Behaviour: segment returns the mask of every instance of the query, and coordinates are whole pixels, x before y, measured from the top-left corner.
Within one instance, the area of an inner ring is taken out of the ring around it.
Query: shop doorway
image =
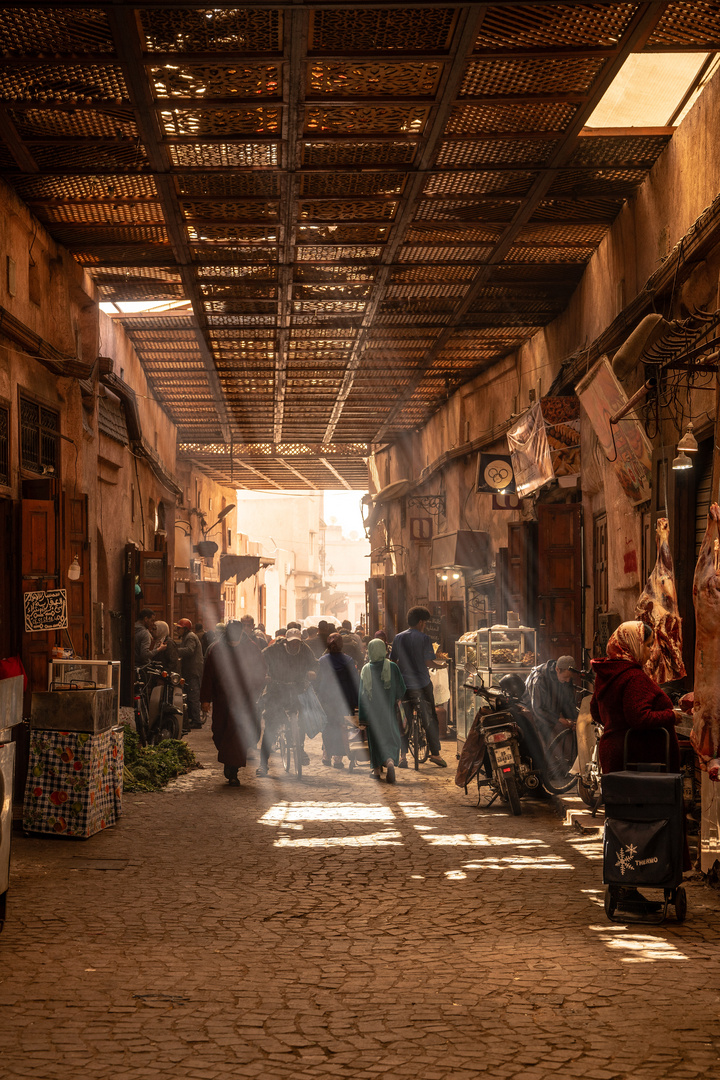
[[[583,640],[582,611],[582,573],[581,508],[579,504],[546,505],[540,504],[538,508],[538,549],[539,625],[538,644],[541,661],[571,654],[577,662],[581,663]]]

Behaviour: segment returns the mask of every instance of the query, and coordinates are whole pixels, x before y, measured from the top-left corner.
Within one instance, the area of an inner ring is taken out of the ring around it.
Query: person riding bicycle
[[[552,659],[532,669],[526,680],[526,691],[521,703],[531,710],[539,733],[546,745],[556,733],[559,724],[567,725],[577,720],[578,710],[572,678],[575,664],[572,656],[564,655],[556,660]]]
[[[260,765],[255,772],[258,777],[268,776],[269,756],[276,738],[279,726],[283,723],[289,713],[297,713],[299,707],[298,696],[307,686],[309,680],[314,679],[317,661],[311,650],[302,640],[301,630],[294,627],[288,629],[285,638],[281,638],[264,650],[262,654],[267,664],[268,680],[262,700],[265,725],[260,754]],[[303,749],[304,735],[300,734],[302,764],[309,764],[309,758]]]
[[[431,613],[426,607],[416,606],[409,609],[407,615],[408,629],[397,634],[393,640],[390,658],[399,668],[407,689],[407,694],[403,703],[409,721],[412,716],[413,701],[419,701],[422,721],[426,732],[430,754],[429,760],[439,767],[447,767],[447,763],[442,757],[437,714],[435,708],[433,688],[428,669],[441,667],[445,664],[436,662],[432,642],[429,636],[423,632]],[[407,768],[407,737],[403,735],[403,752],[399,764],[399,768]]]

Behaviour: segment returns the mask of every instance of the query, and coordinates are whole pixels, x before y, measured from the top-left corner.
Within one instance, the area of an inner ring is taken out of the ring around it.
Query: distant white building
[[[270,634],[291,620],[301,621],[309,615],[333,614],[340,619],[350,619],[353,625],[362,617],[365,605],[365,580],[369,572],[369,543],[365,540],[344,536],[341,524],[327,525],[323,516],[324,494],[308,495],[285,492],[251,492],[239,490],[237,494],[238,528],[249,538],[249,550],[275,562],[259,572],[257,576],[238,585],[237,618],[246,613],[263,623]]]

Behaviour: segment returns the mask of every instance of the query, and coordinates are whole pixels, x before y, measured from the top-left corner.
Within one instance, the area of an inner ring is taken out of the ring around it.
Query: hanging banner
[[[603,357],[587,374],[576,387],[576,392],[591,422],[607,460],[613,467],[625,495],[633,506],[645,502],[651,498],[652,447],[635,413],[631,411],[615,425],[610,424],[610,417],[627,405],[628,398],[616,377],[607,358]]]
[[[26,632],[42,632],[54,630],[67,629],[68,625],[67,598],[66,589],[46,591],[31,591],[23,593],[24,615],[24,628]]]
[[[520,499],[527,496],[554,478],[553,468],[543,414],[539,403],[536,403],[507,434],[516,484],[516,491]]]
[[[511,458],[507,455],[479,453],[476,487],[477,493],[491,493],[514,494],[516,489]]]

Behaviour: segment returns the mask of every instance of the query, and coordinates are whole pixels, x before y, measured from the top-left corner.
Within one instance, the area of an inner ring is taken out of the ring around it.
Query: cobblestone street
[[[480,811],[454,784],[454,743],[443,747],[450,768],[400,772],[395,787],[319,765],[319,740],[308,746],[313,760],[301,782],[283,777],[274,758],[269,780],[256,779],[251,761],[239,789],[226,787],[205,729],[189,737],[205,766],[157,794],[126,796],[120,825],[84,843],[15,836],[7,923],[0,939],[0,1072],[4,1078],[208,1080],[217,1077],[413,1077],[431,1080],[488,1074],[501,1077],[694,1078],[715,1072],[719,1048],[717,952],[719,895],[698,882],[688,885],[688,922],[627,928],[607,922],[602,905],[600,843],[564,824],[549,802],[523,802],[523,817],[513,819],[501,806]]]

